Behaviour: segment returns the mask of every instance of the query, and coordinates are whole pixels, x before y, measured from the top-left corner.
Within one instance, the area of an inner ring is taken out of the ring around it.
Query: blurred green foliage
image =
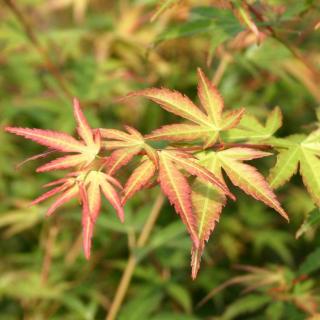
[[[145,132],[173,121],[172,117],[153,104],[140,100],[118,102],[118,98],[136,89],[154,86],[165,86],[196,97],[196,67],[203,67],[219,87],[228,107],[244,106],[264,122],[270,110],[277,106],[283,111],[285,120],[279,136],[303,132],[319,127],[320,73],[320,32],[314,28],[319,21],[320,2],[309,0],[273,0],[247,1],[264,13],[264,21],[256,21],[258,27],[266,33],[261,45],[257,45],[254,37],[228,8],[228,1],[191,1],[122,0],[118,1],[80,0],[3,0],[0,7],[0,126],[12,125],[43,128],[73,133],[74,127],[70,97],[78,96],[85,108],[85,112],[92,127],[120,127],[127,123]],[[189,258],[190,242],[184,228],[170,206],[166,204],[146,246],[136,252],[139,262],[118,317],[122,320],[148,319],[157,320],[236,319],[316,319],[319,307],[320,238],[316,228],[319,224],[319,214],[298,177],[277,192],[290,216],[291,224],[285,224],[273,211],[237,192],[238,202],[227,206],[205,252],[202,268],[196,281],[190,281]],[[29,207],[30,200],[40,194],[40,185],[60,175],[55,173],[40,175],[34,174],[35,164],[31,162],[16,170],[17,164],[42,149],[34,144],[6,134],[0,130],[0,218],[1,237],[0,286],[0,319],[103,319],[109,308],[132,246],[151,209],[158,190],[149,190],[141,193],[126,205],[126,221],[123,225],[118,222],[111,209],[106,204],[98,222],[94,239],[93,256],[89,262],[85,261],[81,252],[80,209],[75,202],[65,206],[52,218],[45,220],[44,213],[48,204]],[[273,164],[272,159],[256,162],[266,172]],[[8,3],[16,4],[18,15]],[[199,303],[208,295],[205,303]]]

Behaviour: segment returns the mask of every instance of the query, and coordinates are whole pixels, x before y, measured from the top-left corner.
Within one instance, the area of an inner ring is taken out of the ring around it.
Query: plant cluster
[[[313,320],[319,317],[320,224],[320,135],[319,4],[317,0],[147,0],[96,1],[80,0],[3,0],[0,12],[0,198],[1,258],[0,265],[0,314],[6,319],[44,319],[169,320],[231,319]],[[195,282],[188,279],[191,249],[191,275]],[[31,160],[37,160],[18,170],[21,165]],[[37,143],[26,142],[8,132]],[[73,115],[70,107],[73,98]]]
[[[245,114],[245,108],[225,112],[223,100],[217,89],[199,68],[198,73],[198,95],[202,108],[197,107],[189,98],[178,92],[167,89],[150,88],[129,94],[127,98],[138,96],[145,97],[157,103],[163,108],[188,122],[166,125],[144,136],[137,130],[127,125],[124,131],[103,128],[95,129],[90,128],[77,100],[73,101],[74,115],[77,125],[78,140],[64,133],[46,130],[11,127],[7,127],[6,131],[34,141],[49,148],[50,152],[68,153],[39,167],[36,172],[42,172],[73,168],[65,177],[44,185],[54,188],[34,200],[31,204],[37,204],[52,196],[60,194],[47,211],[48,217],[60,206],[74,198],[79,198],[82,205],[83,245],[85,256],[89,259],[94,226],[100,212],[101,192],[115,209],[120,220],[124,220],[123,206],[129,198],[142,189],[159,183],[162,190],[184,223],[192,240],[192,278],[196,277],[205,244],[219,219],[222,210],[226,203],[227,197],[236,200],[235,196],[230,192],[223,176],[223,172],[227,175],[233,185],[275,210],[287,220],[288,216],[277,199],[271,187],[280,187],[297,171],[298,162],[303,180],[315,202],[320,204],[320,180],[317,176],[320,172],[320,161],[317,157],[320,153],[320,130],[316,130],[308,136],[296,135],[285,138],[273,138],[273,135],[281,125],[282,117],[278,108],[271,112],[264,127],[253,117]],[[269,176],[270,185],[258,170],[244,162],[272,155],[260,149],[267,147],[281,149],[276,164]],[[117,172],[129,163],[135,157],[139,157],[139,163],[130,175],[123,188],[116,176]],[[166,141],[166,145],[161,148],[153,146],[154,141]],[[245,141],[241,143],[229,143],[232,141]],[[260,144],[249,144],[253,141]],[[120,195],[116,189],[122,190]]]

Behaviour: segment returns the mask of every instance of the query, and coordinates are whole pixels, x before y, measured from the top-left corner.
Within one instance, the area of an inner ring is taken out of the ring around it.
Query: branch
[[[107,316],[105,320],[115,320],[117,316],[119,310],[122,304],[126,294],[132,278],[134,270],[138,262],[137,258],[134,253],[131,253],[128,260],[126,267],[123,273],[114,298],[112,302],[111,307]],[[161,192],[157,197],[148,219],[142,229],[141,233],[137,242],[137,248],[141,248],[144,247],[150,235],[153,228],[158,217],[164,202],[164,197]]]
[[[21,24],[24,29],[26,35],[29,40],[38,52],[44,61],[47,69],[56,80],[58,84],[66,96],[71,99],[73,96],[66,85],[64,79],[60,73],[59,69],[55,65],[48,54],[48,50],[42,46],[35,33],[31,25],[25,17],[23,13],[18,6],[14,0],[3,0],[5,5],[10,9],[17,19]]]

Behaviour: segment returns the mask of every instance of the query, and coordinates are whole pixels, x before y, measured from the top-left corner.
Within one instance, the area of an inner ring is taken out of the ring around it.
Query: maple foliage
[[[204,111],[200,109],[187,97],[177,92],[162,88],[162,89],[153,88],[132,93],[128,96],[143,96],[157,103],[166,110],[191,122],[191,124],[179,124],[167,125],[155,130],[145,137],[149,140],[189,141],[193,141],[199,139],[205,142],[204,148],[212,145],[218,140],[220,132],[233,128],[238,124],[245,110],[244,108],[232,111],[224,112],[224,103],[222,98],[217,90],[200,69],[198,69],[198,95]]]
[[[298,171],[298,166],[303,181],[313,200],[320,207],[320,162],[319,158],[320,154],[320,129],[316,130],[308,135],[300,134],[293,135],[283,139],[277,138],[270,139],[270,142],[279,152],[276,164],[271,170],[268,179],[272,187],[277,188],[281,186],[286,182]]]
[[[60,157],[38,168],[37,172],[66,169],[66,168],[77,167],[76,171],[69,174],[64,178],[58,180],[45,185],[45,187],[55,186],[54,188],[34,200],[32,204],[40,203],[50,197],[60,194],[49,208],[46,214],[49,216],[55,212],[57,208],[72,199],[77,197],[81,200],[83,207],[83,216],[82,220],[83,228],[83,246],[86,258],[90,257],[91,240],[93,232],[93,228],[100,211],[101,202],[100,195],[100,189],[111,204],[116,210],[121,221],[125,219],[119,196],[114,187],[122,188],[120,183],[114,178],[107,174],[93,170],[89,167],[96,159],[101,147],[100,131],[93,131],[88,124],[80,108],[78,100],[74,99],[73,104],[74,114],[77,124],[77,131],[81,140],[77,140],[71,136],[65,133],[46,130],[22,128],[11,127],[7,127],[6,131],[25,137],[49,148],[55,151],[75,154]]]
[[[281,124],[282,116],[279,108],[275,108],[268,117],[264,126],[255,117],[245,114],[245,109],[225,110],[224,102],[217,89],[205,75],[202,70],[198,69],[198,95],[201,107],[197,107],[188,97],[178,92],[163,88],[152,88],[130,93],[126,99],[138,96],[148,98],[166,110],[182,118],[185,122],[166,125],[146,135],[129,126],[124,126],[124,130],[105,128],[91,129],[76,98],[73,102],[73,106],[79,140],[65,133],[47,130],[11,127],[7,127],[6,131],[26,138],[49,148],[49,152],[29,159],[35,159],[47,156],[53,152],[66,154],[39,167],[38,172],[66,169],[72,170],[62,178],[44,185],[53,188],[36,199],[31,204],[37,204],[53,196],[57,196],[46,213],[50,215],[71,199],[78,198],[82,206],[83,247],[86,258],[90,257],[91,245],[94,228],[101,209],[101,194],[108,200],[115,210],[120,220],[124,221],[124,206],[129,199],[142,189],[159,184],[162,191],[184,223],[192,241],[192,278],[196,277],[205,245],[219,220],[223,208],[227,203],[228,198],[236,200],[228,185],[230,180],[232,185],[278,212],[281,216],[288,220],[288,215],[281,206],[272,189],[281,185],[297,170],[298,162],[304,181],[317,203],[320,189],[318,174],[310,164],[319,162],[319,130],[307,137],[302,135],[281,139],[272,137]],[[259,149],[259,145],[249,144],[252,142],[266,144],[270,147],[274,146],[280,152],[276,166],[271,172],[268,182],[258,170],[244,162],[265,157],[273,154]],[[125,167],[131,162],[135,165],[122,187],[118,179],[128,172]],[[164,147],[156,148],[153,141],[165,141]],[[288,157],[294,161],[287,167]],[[243,141],[246,143],[233,143],[237,141]]]

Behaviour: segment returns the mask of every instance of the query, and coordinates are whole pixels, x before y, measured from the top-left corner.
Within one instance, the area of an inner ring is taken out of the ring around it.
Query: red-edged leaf
[[[200,68],[198,68],[198,95],[200,100],[203,107],[206,111],[210,119],[217,128],[219,128],[221,120],[223,108],[224,108],[224,103],[222,98],[215,86],[209,81]]]
[[[90,172],[86,180],[86,183],[88,180],[89,184],[87,188],[87,195],[89,212],[94,223],[97,218],[100,211],[101,206],[100,185],[100,173],[96,171],[91,171],[93,172]]]
[[[135,139],[129,134],[120,130],[114,129],[108,129],[100,128],[99,131],[101,135],[102,138],[111,139],[109,140],[127,141],[134,141]]]
[[[184,169],[190,174],[199,177],[199,178],[212,184],[217,187],[232,199],[235,200],[235,196],[229,191],[225,184],[216,177],[215,177],[213,173],[209,171],[205,168],[197,163],[195,159],[186,158],[179,157],[179,153],[178,153],[166,151],[168,157],[173,161]]]
[[[158,167],[159,160],[157,151],[153,148],[147,144],[144,144],[143,147],[144,151],[145,151],[148,158],[153,162],[156,167],[157,169]]]
[[[175,166],[169,157],[165,153],[161,152],[159,154],[159,180],[161,188],[166,196],[167,196],[171,204],[172,204],[186,226],[188,231],[195,246],[195,247],[199,247],[199,241],[197,233],[196,225],[196,221],[194,215],[192,211],[191,194],[191,189],[185,177],[179,171]]]
[[[200,266],[201,257],[205,246],[205,243],[209,238],[214,229],[216,224],[219,220],[222,209],[226,202],[226,198],[220,189],[205,181],[196,179],[192,186],[192,202],[194,211],[196,216],[198,235],[200,242],[199,248],[192,247],[192,258],[191,262],[192,268],[192,278],[195,279]],[[213,152],[212,155],[206,158],[206,160],[202,163],[208,170],[216,175],[220,181],[223,181],[222,173],[216,157]]]
[[[138,145],[141,145],[140,143],[138,144],[137,143],[136,141],[125,142],[119,141],[103,141],[102,143],[102,147],[106,150],[110,150],[110,151],[118,149],[123,149],[128,148],[135,147]]]
[[[62,193],[49,208],[47,212],[47,216],[49,216],[53,214],[56,209],[62,205],[75,197],[76,197],[79,192],[79,189],[77,185],[74,185]]]
[[[54,188],[50,190],[38,197],[30,203],[32,204],[30,205],[34,205],[39,203],[49,198],[49,197],[53,196],[66,188],[66,186],[65,185],[61,185],[59,186]]]
[[[119,181],[113,177],[107,174],[104,174],[104,175],[107,180],[108,181],[114,186],[120,189],[121,190],[123,190],[123,188]]]
[[[235,160],[247,161],[250,160],[257,159],[272,155],[272,153],[262,151],[251,148],[241,147],[233,147],[235,148],[230,148],[223,151],[223,155],[231,158]]]
[[[28,158],[17,164],[16,167],[17,169],[24,165],[26,163],[30,161],[36,160],[37,159],[44,158],[51,154],[55,152],[56,151],[52,150],[50,151],[49,151],[39,154],[36,155]]]
[[[133,147],[125,149],[121,149],[115,150],[107,161],[107,169],[108,174],[112,175],[113,174],[123,166],[124,166],[131,161],[131,159],[141,151],[141,146],[135,146],[137,147]]]
[[[59,170],[77,166],[87,161],[87,156],[82,154],[78,154],[80,155],[70,155],[63,157],[58,158],[50,162],[39,167],[36,171],[39,172],[44,172],[48,171]]]
[[[234,185],[238,186],[240,188],[246,193],[250,195],[256,199],[263,202],[270,207],[274,209],[281,214],[284,218],[288,220],[288,216],[281,206],[271,188],[263,176],[258,172],[256,168],[243,163],[237,160],[230,156],[231,151],[225,151],[219,152],[219,159],[221,162],[224,169]]]
[[[91,129],[80,107],[80,105],[79,101],[75,98],[73,100],[73,104],[74,114],[77,124],[77,130],[79,135],[88,146],[96,144],[95,143],[93,139],[93,134]]]
[[[5,130],[8,132],[13,133],[17,135],[22,136],[27,139],[31,140],[40,144],[59,151],[66,152],[78,152],[80,153],[85,150],[86,146],[69,135],[61,132],[51,131],[52,130],[33,129],[25,128],[7,127]]]
[[[124,127],[129,134],[136,139],[138,139],[143,140],[143,136],[142,135],[139,131],[132,127],[127,125],[124,126]]]
[[[134,170],[129,178],[126,183],[123,192],[122,201],[121,199],[122,204],[123,204],[137,192],[147,185],[147,184],[154,175],[155,173],[156,168],[154,164],[151,160],[147,159],[146,159]]]
[[[148,98],[161,106],[166,110],[179,116],[189,120],[196,123],[204,125],[210,125],[206,116],[198,107],[194,105],[192,101],[187,97],[178,92],[163,88],[163,89],[152,88],[150,89],[143,90],[129,94],[129,96],[142,96]]]
[[[101,174],[100,179],[100,186],[103,193],[106,198],[114,208],[116,211],[119,218],[121,222],[124,222],[124,211],[119,197],[117,193],[110,183],[106,179],[103,174]]]
[[[148,140],[159,141],[159,140],[180,141],[193,141],[199,139],[205,135],[213,129],[211,129],[206,127],[202,127],[197,125],[185,124],[173,124],[171,125],[165,125],[160,128],[153,131],[145,137],[147,141]]]
[[[221,124],[221,130],[228,130],[237,126],[239,123],[242,117],[245,112],[245,110],[244,108],[240,108],[240,109],[229,111],[225,113],[224,112],[223,118]]]
[[[46,184],[41,187],[45,188],[50,187],[60,184],[61,184],[69,180],[67,179],[69,178],[60,178],[62,179],[58,179]]]
[[[86,189],[82,186],[80,186],[80,194],[82,202],[83,211],[82,214],[82,227],[83,247],[84,253],[87,260],[91,259],[90,258],[91,248],[91,244],[93,233],[94,226],[95,222],[93,220],[91,214],[90,216],[89,204]]]

